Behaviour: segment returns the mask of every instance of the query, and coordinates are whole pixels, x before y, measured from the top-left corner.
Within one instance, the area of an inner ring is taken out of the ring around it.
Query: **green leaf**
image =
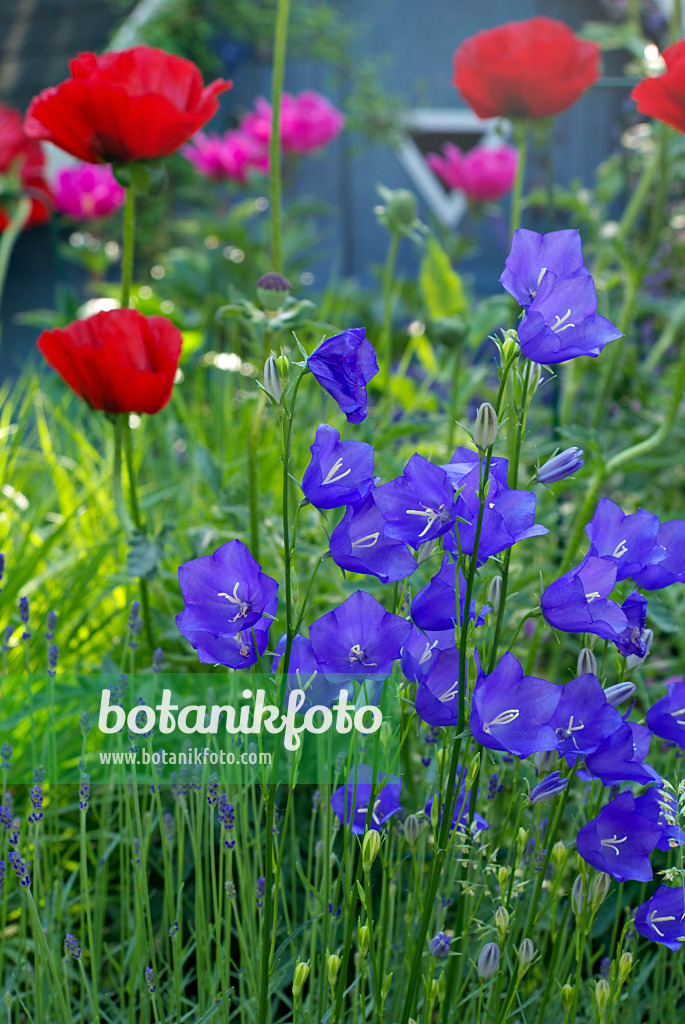
[[[448,255],[433,236],[427,239],[425,254],[421,261],[419,282],[423,300],[430,320],[453,316],[465,312],[468,305],[461,277],[452,267]]]
[[[131,576],[151,579],[156,575],[157,569],[163,555],[163,550],[159,538],[149,538],[143,530],[136,530],[128,540],[128,547],[127,568]]]

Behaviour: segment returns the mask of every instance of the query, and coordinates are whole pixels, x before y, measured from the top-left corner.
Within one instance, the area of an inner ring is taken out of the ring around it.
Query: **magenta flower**
[[[313,91],[305,91],[296,96],[284,92],[281,102],[281,146],[284,153],[305,154],[321,149],[338,136],[345,123],[344,115],[323,96]],[[271,105],[261,96],[255,103],[255,109],[242,118],[240,129],[264,147],[269,143],[271,134]]]
[[[432,153],[427,154],[426,161],[433,171],[449,189],[462,191],[470,202],[495,202],[500,200],[512,189],[516,175],[518,163],[518,152],[515,148],[505,145],[495,147],[480,145],[464,153],[455,144],[447,142],[443,147],[443,156]]]
[[[109,164],[98,164],[80,163],[75,165],[63,168],[57,173],[53,186],[53,196],[57,209],[75,220],[83,220],[108,217],[121,207],[125,200],[125,190],[116,180]]]
[[[266,174],[269,168],[268,155],[265,145],[240,129],[228,131],[221,135],[199,132],[194,135],[192,141],[181,150],[182,155],[191,162],[198,172],[213,180],[233,180],[245,185],[251,172]]]

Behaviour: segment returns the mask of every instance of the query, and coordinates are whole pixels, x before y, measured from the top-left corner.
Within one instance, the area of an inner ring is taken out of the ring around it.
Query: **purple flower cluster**
[[[231,834],[233,832],[235,817],[235,811],[234,806],[230,804],[226,795],[222,793],[219,798],[217,812],[219,821],[222,826],[225,833],[229,833],[229,835],[224,837],[224,845],[227,850],[232,850],[235,846],[235,840]]]
[[[376,831],[395,814],[400,810],[400,797],[402,781],[399,777],[378,773],[374,787],[373,768],[363,763],[350,770],[347,783],[337,788],[331,796],[330,805],[341,823],[347,825],[355,835],[363,835],[368,828]]]
[[[9,862],[15,873],[20,885],[24,887],[30,887],[31,881],[26,864],[17,851],[10,851],[8,855]]]

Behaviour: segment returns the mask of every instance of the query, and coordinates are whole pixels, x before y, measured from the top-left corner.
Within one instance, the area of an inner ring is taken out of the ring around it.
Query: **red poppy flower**
[[[632,89],[631,96],[636,102],[640,112],[673,126],[681,132],[685,132],[685,39],[667,48],[662,55],[666,65],[666,71],[658,77],[645,79]]]
[[[94,408],[112,413],[157,413],[169,402],[181,352],[182,338],[180,331],[166,317],[146,316],[133,309],[115,309],[73,322],[67,328],[44,331],[38,339],[38,347],[50,366],[54,368],[71,388]]]
[[[204,89],[200,70],[193,62],[161,50],[139,45],[128,50],[103,54],[83,53],[70,62],[72,78],[39,94],[29,105],[24,128],[28,136],[47,140],[80,159],[91,163],[108,162],[119,163],[170,156],[213,116],[218,108],[217,95],[231,87],[231,82],[218,79]]]
[[[24,194],[31,197],[32,205],[27,226],[47,221],[50,217],[50,191],[43,176],[44,166],[44,155],[40,143],[27,137],[22,126],[22,117],[19,111],[7,106],[0,104],[0,175],[9,179],[8,193]],[[0,233],[9,223],[9,214],[7,203],[3,203],[0,197]]]
[[[599,77],[600,48],[595,42],[580,40],[565,23],[545,17],[535,17],[524,21],[507,23],[479,33],[465,41],[455,53],[455,75],[453,83],[479,117],[486,118],[496,116],[538,118],[556,115],[571,106]]]

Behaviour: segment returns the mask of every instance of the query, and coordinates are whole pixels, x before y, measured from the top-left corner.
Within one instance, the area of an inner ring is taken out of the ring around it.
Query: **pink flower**
[[[125,198],[125,190],[116,180],[109,164],[98,164],[80,163],[76,165],[63,168],[57,173],[53,186],[55,206],[62,212],[76,220],[83,220],[108,217],[123,205]]]
[[[436,154],[427,154],[426,160],[430,167],[449,189],[463,191],[470,202],[496,202],[509,192],[513,186],[518,164],[518,152],[515,148],[505,145],[496,147],[478,146],[464,153],[455,145],[448,142],[443,147],[443,156]]]
[[[345,123],[344,115],[323,96],[313,91],[305,91],[296,96],[284,92],[281,103],[281,145],[284,153],[305,154],[322,148],[338,136]],[[255,103],[255,110],[244,117],[240,128],[264,146],[269,144],[271,133],[272,106],[263,98],[258,98]]]
[[[222,135],[210,135],[200,132],[193,137],[192,142],[181,150],[182,154],[192,163],[199,172],[214,180],[234,180],[246,185],[250,171],[261,173],[268,173],[268,156],[265,146],[250,135],[239,129],[228,131]]]

